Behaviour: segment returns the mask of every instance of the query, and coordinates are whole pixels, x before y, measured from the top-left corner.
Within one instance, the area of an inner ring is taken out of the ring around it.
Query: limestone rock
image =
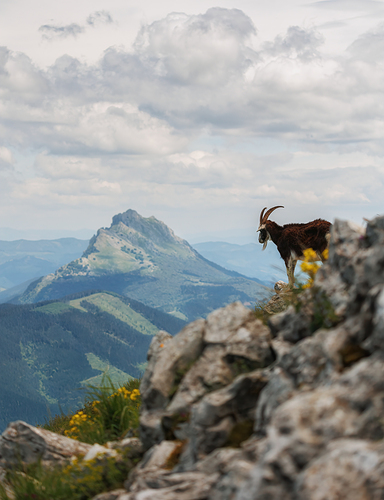
[[[143,408],[150,410],[155,409],[164,408],[169,401],[174,387],[193,362],[199,357],[203,349],[203,335],[205,324],[205,320],[197,320],[187,326],[176,336],[171,339],[167,338],[165,343],[161,343],[157,335],[151,344],[149,364],[150,365],[143,378],[140,389],[142,397]]]
[[[330,443],[325,453],[311,464],[301,475],[298,482],[298,500],[331,500],[339,498],[345,498],[349,500],[368,500],[382,497],[384,489],[384,447],[382,443],[369,443],[363,440],[353,439],[341,439]]]
[[[140,423],[140,437],[146,449],[165,439],[188,439],[188,449],[181,458],[188,463],[195,461],[197,456],[204,455],[227,442],[233,429],[237,426],[245,425],[244,421],[253,419],[253,408],[261,390],[267,382],[266,376],[262,374],[262,369],[271,365],[276,358],[268,328],[255,318],[254,313],[237,302],[210,314],[206,321],[198,320],[187,327],[166,345],[165,350],[158,355],[150,369],[151,377],[145,377],[143,398],[144,402]],[[199,352],[199,357],[182,371],[178,360],[190,356],[190,361],[195,357],[189,345],[199,345],[195,352]],[[203,439],[195,438],[201,431],[200,426],[204,427]],[[210,421],[205,421],[200,415],[210,414]],[[162,389],[164,398],[153,397],[154,393],[159,394]],[[174,395],[170,389],[171,383],[175,384]],[[201,343],[193,341],[198,338]]]
[[[47,464],[67,462],[73,456],[85,455],[90,450],[92,446],[43,429],[34,427],[22,421],[11,422],[0,438],[0,467],[17,465],[21,459],[25,463],[33,463],[39,460]]]

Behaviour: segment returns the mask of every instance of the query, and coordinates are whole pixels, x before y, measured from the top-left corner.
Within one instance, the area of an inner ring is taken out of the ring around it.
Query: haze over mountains
[[[59,267],[79,257],[87,246],[89,240],[79,240],[75,238],[61,238],[56,240],[42,240],[34,241],[27,240],[5,241],[0,241],[0,288],[8,289],[18,285],[23,282],[53,272]]]
[[[176,236],[170,228],[154,217],[144,218],[132,209],[124,213],[114,216],[110,227],[100,229],[90,241],[88,247],[81,257],[63,266],[56,271],[31,284],[25,292],[17,299],[17,303],[31,303],[59,298],[77,292],[94,289],[111,291],[133,298],[150,306],[155,307],[188,321],[207,314],[212,310],[237,299],[245,303],[252,304],[266,296],[267,292],[261,281],[243,276],[235,272],[227,270],[205,259],[184,240]]]

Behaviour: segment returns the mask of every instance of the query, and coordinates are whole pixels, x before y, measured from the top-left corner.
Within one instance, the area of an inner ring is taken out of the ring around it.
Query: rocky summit
[[[41,301],[58,299],[67,295],[88,290],[106,290],[126,296],[185,320],[191,320],[207,314],[218,307],[237,300],[250,304],[264,298],[268,293],[266,287],[259,281],[225,269],[204,258],[185,241],[177,236],[167,225],[153,217],[144,218],[132,209],[121,214],[115,215],[109,228],[101,228],[91,240],[82,257],[63,266],[54,273],[48,275],[30,285],[17,302],[22,303],[33,303]]]
[[[141,383],[142,403],[139,438],[128,438],[120,442],[120,448],[127,450],[125,457],[135,456],[140,461],[132,469],[122,489],[100,493],[94,500],[362,500],[384,499],[384,216],[370,221],[365,229],[339,219],[334,222],[328,260],[317,274],[313,287],[299,295],[294,305],[271,317],[267,326],[258,320],[253,312],[237,302],[212,312],[207,318],[193,321],[174,337],[160,331],[153,339],[148,352],[148,366]],[[43,464],[66,460],[77,454],[100,458],[116,452],[116,442],[104,447],[90,447],[19,422],[10,423],[0,440],[0,465],[5,470],[15,464],[16,457],[30,463],[40,458]]]

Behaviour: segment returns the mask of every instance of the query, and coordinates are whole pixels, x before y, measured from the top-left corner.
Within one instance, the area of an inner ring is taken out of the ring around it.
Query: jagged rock
[[[169,401],[173,390],[175,386],[186,372],[194,361],[199,357],[203,349],[203,335],[205,324],[205,320],[198,320],[185,327],[178,335],[164,343],[159,343],[160,340],[157,335],[151,344],[149,363],[149,368],[146,372],[142,380],[140,389],[142,396],[142,400],[143,408],[148,410],[164,408]]]
[[[286,310],[271,317],[268,324],[271,330],[272,336],[277,337],[278,334],[280,339],[293,343],[295,343],[311,334],[311,327],[310,329],[311,317],[304,311],[296,312],[294,306],[290,305]]]
[[[20,460],[25,463],[33,463],[39,460],[44,464],[62,463],[74,456],[84,455],[90,450],[92,446],[43,429],[34,427],[22,421],[17,421],[9,424],[7,428],[0,437],[0,467],[8,467],[19,464]]]
[[[85,462],[98,460],[102,461],[104,458],[108,458],[112,457],[117,458],[118,454],[116,450],[105,447],[98,444],[95,444],[91,446],[91,447],[87,452],[83,458],[84,463]]]
[[[146,449],[164,439],[188,439],[188,446],[182,458],[187,463],[195,461],[197,456],[205,455],[227,441],[234,427],[254,417],[246,414],[253,407],[261,389],[268,381],[260,371],[274,362],[276,358],[271,342],[269,330],[257,319],[252,311],[246,308],[240,303],[233,303],[210,314],[206,321],[200,319],[189,325],[165,345],[164,350],[150,360],[149,374],[144,376],[142,387],[143,408],[140,424],[140,437]],[[216,411],[198,410],[210,405],[215,398]],[[201,412],[205,415],[210,413],[210,420],[206,421],[198,416]],[[204,439],[197,439],[200,427],[204,428]],[[242,400],[247,401],[247,410],[240,404]],[[253,375],[241,375],[253,371]]]
[[[126,500],[130,497],[125,489],[119,489],[113,491],[102,493],[92,498],[94,499],[91,500],[124,500],[124,496]]]
[[[303,472],[298,481],[298,499],[303,500],[326,500],[340,498],[351,500],[375,499],[383,498],[384,482],[384,443],[369,443],[363,440],[351,439],[342,439],[331,442],[327,448],[326,453],[316,460]]]
[[[214,474],[208,475],[202,472],[198,472],[194,471],[174,474],[166,474],[162,476],[162,482],[155,484],[153,488],[147,488],[142,490],[118,497],[118,500],[208,500],[212,487],[218,480],[219,474]]]
[[[111,449],[117,450],[119,453],[123,453],[125,457],[131,458],[133,459],[138,458],[143,456],[144,450],[140,439],[133,437],[125,438],[119,441],[108,442],[106,446]]]
[[[268,379],[260,370],[248,374],[240,375],[228,386],[208,394],[193,406],[191,414],[188,446],[189,452],[193,454],[194,460],[202,458],[214,450],[229,443],[232,433],[237,431],[240,436],[240,441],[244,441],[252,433],[253,425],[253,411],[261,391],[266,384]]]

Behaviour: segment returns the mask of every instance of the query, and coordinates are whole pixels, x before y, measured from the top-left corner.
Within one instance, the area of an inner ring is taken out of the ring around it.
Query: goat
[[[257,232],[260,232],[259,237],[259,241],[263,246],[264,251],[269,240],[272,240],[276,245],[281,257],[284,261],[286,266],[289,285],[292,289],[294,285],[294,272],[297,261],[304,259],[303,251],[311,247],[316,252],[318,259],[324,262],[323,254],[324,250],[328,248],[330,236],[331,223],[322,219],[317,219],[307,223],[298,223],[288,224],[281,226],[273,221],[267,219],[276,208],[285,208],[282,206],[276,206],[266,211],[267,207],[265,207],[260,214],[260,224]]]

